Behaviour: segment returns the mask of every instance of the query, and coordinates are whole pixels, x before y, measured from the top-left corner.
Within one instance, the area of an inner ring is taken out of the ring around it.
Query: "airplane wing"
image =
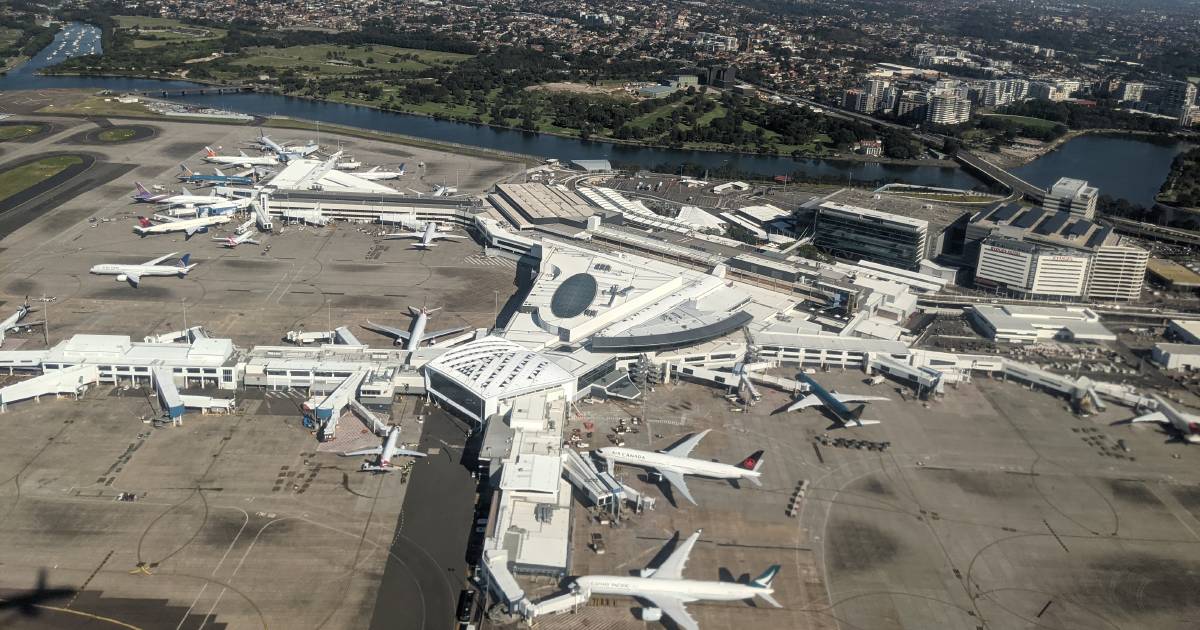
[[[422,238],[425,234],[422,232],[405,232],[384,234],[384,238],[390,239],[409,238]]]
[[[453,239],[462,239],[466,237],[462,235],[457,235],[440,232],[434,234],[434,238]]]
[[[699,626],[695,619],[688,613],[685,604],[696,599],[692,598],[685,598],[669,595],[656,593],[652,596],[643,594],[638,596],[651,602],[667,616],[673,620],[680,630],[700,630]]]
[[[1149,422],[1167,423],[1169,421],[1164,413],[1156,411],[1151,413],[1138,416],[1129,420],[1130,423]]]
[[[126,279],[129,283],[135,287],[138,287],[140,283],[140,275],[133,273],[126,273]]]
[[[409,340],[409,333],[406,331],[398,328],[371,323],[368,319],[367,323],[362,325],[363,328],[391,337],[405,340]]]
[[[889,400],[888,398],[879,396],[859,395],[834,393],[833,396],[842,403],[852,403],[872,401]]]
[[[401,449],[397,449],[393,452],[398,456],[425,458],[428,454],[423,452],[413,450]]]
[[[687,486],[683,474],[674,471],[658,470],[659,474],[670,483],[672,487],[691,503],[698,505]]]
[[[459,327],[437,331],[430,333],[426,333],[422,336],[424,340],[434,340],[441,337],[460,332],[467,329],[467,327]]]
[[[700,535],[701,531],[697,531],[679,544],[670,555],[654,572],[649,578],[654,579],[666,579],[675,580],[682,579],[682,574],[690,555]]]
[[[144,263],[142,265],[150,266],[157,265],[177,255],[179,252],[174,252],[151,260]]]
[[[692,451],[699,443],[712,429],[707,429],[698,433],[694,434],[674,447],[661,451],[665,454],[680,457],[688,457]]]
[[[382,453],[382,446],[376,446],[376,447],[341,453],[340,456],[349,457],[367,455],[377,455]]]
[[[184,229],[185,235],[188,237],[190,237],[197,233],[201,228],[203,226],[191,226],[193,227],[188,227]]]
[[[787,411],[795,411],[805,409],[823,404],[815,394],[809,394],[790,405],[787,409]]]

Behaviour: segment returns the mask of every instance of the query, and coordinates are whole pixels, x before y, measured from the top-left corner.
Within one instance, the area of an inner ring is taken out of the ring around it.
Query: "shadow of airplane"
[[[39,571],[37,584],[34,590],[17,593],[0,599],[0,612],[14,610],[22,615],[31,617],[36,616],[40,613],[39,607],[48,603],[69,598],[77,593],[76,589],[64,588],[47,588],[47,572],[44,568]]]

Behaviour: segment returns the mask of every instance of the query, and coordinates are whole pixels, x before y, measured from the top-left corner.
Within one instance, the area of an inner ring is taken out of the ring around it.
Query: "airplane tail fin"
[[[135,189],[138,197],[146,197],[150,196],[150,192],[145,188],[141,182],[135,182]]]
[[[190,253],[186,253],[178,260],[177,266],[181,268],[185,268],[188,266],[190,258]]]
[[[764,451],[762,450],[758,450],[744,459],[735,466],[744,470],[757,471],[761,469]]]
[[[152,222],[144,216],[138,216],[137,219],[140,227],[146,228],[151,226]]]
[[[751,585],[758,588],[767,589],[771,588],[773,581],[776,577],[781,569],[781,565],[776,564],[769,567],[761,574],[751,582]]]
[[[865,409],[865,405],[860,405],[850,411],[849,420],[861,424],[861,417]]]
[[[189,168],[184,163],[180,163],[180,168],[185,175],[190,176],[194,174],[193,171]]]
[[[214,168],[214,173],[219,176],[224,177],[224,174],[220,169]]]
[[[205,146],[205,150],[207,158],[208,157],[214,157],[217,155],[213,149],[207,146]]]

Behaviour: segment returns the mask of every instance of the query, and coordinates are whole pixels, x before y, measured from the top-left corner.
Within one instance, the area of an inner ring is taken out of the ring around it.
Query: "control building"
[[[813,244],[835,256],[855,260],[867,260],[909,270],[917,270],[922,259],[927,257],[929,222],[923,220],[825,200],[817,206],[816,229]]]
[[[1048,212],[1058,212],[1063,211],[1082,216],[1089,219],[1093,218],[1099,195],[1098,189],[1088,185],[1087,181],[1063,177],[1059,179],[1051,188],[1045,197],[1042,207]]]

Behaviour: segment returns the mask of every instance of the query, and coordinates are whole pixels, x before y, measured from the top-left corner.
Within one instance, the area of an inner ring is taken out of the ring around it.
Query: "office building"
[[[966,88],[957,87],[937,87],[930,93],[926,117],[927,122],[938,125],[955,125],[965,123],[970,119],[971,107]]]
[[[1195,105],[1197,90],[1197,86],[1189,81],[1175,81],[1165,84],[1162,96],[1162,110],[1164,114],[1176,117],[1182,126],[1190,124],[1192,109]]]
[[[874,111],[875,105],[875,101],[872,94],[861,88],[853,88],[845,91],[843,98],[843,108],[863,113],[870,113]]]
[[[708,52],[735,52],[738,48],[738,41],[736,37],[728,36],[707,32],[701,32],[697,34],[697,38],[694,43],[696,47]]]
[[[1048,212],[1066,211],[1090,219],[1094,216],[1099,194],[1097,188],[1089,186],[1087,181],[1063,177],[1059,179],[1051,188],[1044,200],[1043,207]]]
[[[1142,101],[1145,89],[1145,84],[1138,82],[1126,82],[1121,84],[1120,90],[1116,93],[1120,102],[1137,102]]]
[[[1140,297],[1150,253],[1117,235],[1111,228],[1099,225],[1078,214],[1067,211],[1049,212],[1043,208],[1023,208],[1016,204],[1008,204],[977,214],[968,225],[963,248],[965,252],[975,252],[977,284],[1031,297],[1130,301]]]
[[[813,244],[835,256],[852,260],[866,260],[909,270],[918,270],[921,261],[926,255],[929,225],[927,221],[829,201],[817,205],[816,231]]]
[[[1028,97],[1029,89],[1029,82],[1023,79],[1005,79],[987,81],[984,87],[983,94],[981,101],[984,106],[991,107],[998,107],[1022,101]]]
[[[924,92],[913,90],[911,91],[904,91],[900,93],[896,107],[896,116],[912,120],[925,120],[929,103],[928,95]]]

